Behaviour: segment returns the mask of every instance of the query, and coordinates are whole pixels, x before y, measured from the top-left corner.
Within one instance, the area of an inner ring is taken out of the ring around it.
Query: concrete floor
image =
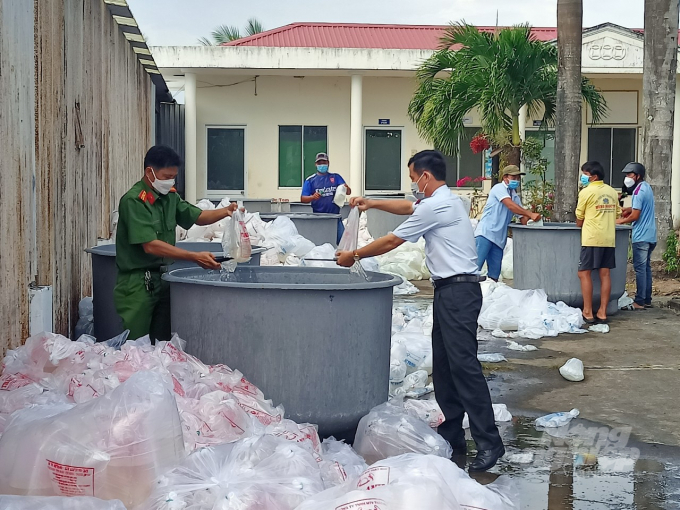
[[[506,404],[514,417],[511,423],[499,424],[508,453],[491,473],[479,476],[479,482],[488,483],[503,475],[515,480],[520,492],[521,508],[525,510],[568,510],[673,509],[680,508],[680,403],[680,304],[667,298],[655,301],[656,308],[644,311],[621,311],[610,320],[610,332],[606,334],[590,333],[532,340],[515,339],[518,343],[536,345],[538,351],[524,352],[509,350],[505,340],[492,337],[488,331],[479,333],[479,352],[502,353],[508,362],[483,365],[494,402]],[[536,417],[558,411],[570,411],[573,407],[580,409],[580,416],[568,426],[544,431],[537,430],[533,423]],[[572,357],[580,358],[585,366],[585,381],[569,382],[561,377],[558,368]],[[430,282],[414,282],[422,291],[409,299],[421,306],[427,306],[433,297]],[[517,461],[517,455],[531,455],[529,462]]]

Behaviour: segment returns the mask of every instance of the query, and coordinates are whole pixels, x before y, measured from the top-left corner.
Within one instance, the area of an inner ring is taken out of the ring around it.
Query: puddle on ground
[[[574,420],[567,426],[547,431],[538,431],[534,425],[534,418],[515,417],[511,423],[499,424],[506,448],[506,455],[491,472],[473,476],[482,483],[490,483],[503,474],[515,480],[520,493],[521,509],[528,510],[620,510],[626,509],[667,510],[680,508],[680,448],[640,443],[630,437],[630,430],[614,429],[582,420]]]
[[[520,493],[520,509],[527,510],[675,510],[680,508],[680,448],[639,442],[631,436],[631,428],[612,428],[582,419],[575,419],[568,425],[556,429],[537,430],[533,423],[538,414],[515,411],[516,415],[510,423],[498,424],[506,449],[506,454],[489,473],[472,474],[481,483],[491,483],[500,476],[508,476],[514,480]],[[431,304],[431,299],[395,298],[395,305],[407,314],[423,311]],[[480,351],[498,352],[498,348],[505,344],[505,340],[493,338],[489,335],[479,335],[484,347]],[[487,374],[493,396],[509,383],[496,380],[497,374]],[[468,448],[473,451],[474,447],[468,432]]]

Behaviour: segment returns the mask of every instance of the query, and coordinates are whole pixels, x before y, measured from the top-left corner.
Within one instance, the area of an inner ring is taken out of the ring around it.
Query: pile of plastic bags
[[[482,283],[483,303],[478,322],[482,328],[488,330],[517,331],[517,336],[529,339],[538,339],[544,337],[554,337],[561,333],[581,333],[586,332],[580,328],[583,324],[581,310],[567,306],[564,302],[553,303],[549,302],[544,290],[520,290],[514,289],[504,284],[487,280]]]
[[[330,488],[341,487],[336,498],[342,498],[369,470],[365,459],[349,446],[330,437],[321,443],[315,426],[285,419],[282,406],[276,407],[239,372],[224,365],[206,365],[184,351],[181,339],[151,345],[147,337],[123,343],[124,337],[97,344],[85,336],[75,342],[55,334],[45,333],[29,338],[24,346],[8,352],[0,368],[0,458],[15,460],[0,465],[0,493],[27,497],[0,496],[1,507],[13,510],[86,510],[161,510],[235,510],[315,508],[316,496],[322,509]],[[411,451],[447,457],[451,447],[430,428],[437,408],[415,402],[378,405],[362,420],[356,440],[357,449],[370,462]],[[394,502],[378,508],[401,508],[401,492],[422,484],[406,475],[389,480],[381,497]],[[482,502],[495,491],[470,485],[483,496],[464,495],[463,500]],[[423,469],[433,469],[432,456],[417,456]],[[451,487],[446,498],[461,498],[463,488]],[[431,407],[434,415],[426,422],[419,417],[425,407]],[[399,456],[387,460],[399,464]],[[492,508],[516,508],[509,504]],[[461,471],[454,476],[467,478]]]
[[[344,484],[321,492],[307,499],[297,510],[403,510],[426,509],[446,510],[473,509],[497,510],[518,508],[518,493],[508,479],[503,477],[488,485],[482,485],[473,480],[463,471],[447,458],[431,455],[406,454],[377,462],[357,477],[348,479]]]

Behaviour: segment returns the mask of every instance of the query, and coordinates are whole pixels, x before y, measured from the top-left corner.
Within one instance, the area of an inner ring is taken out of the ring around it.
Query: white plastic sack
[[[224,227],[224,231],[222,239],[222,245],[224,252],[230,256],[235,263],[244,263],[250,260],[252,251],[250,239],[247,228],[245,224],[243,213],[239,210],[235,210],[231,218],[225,219]]]
[[[479,353],[477,356],[478,361],[488,363],[497,363],[507,361],[504,355],[497,353]]]
[[[580,359],[576,358],[570,358],[559,370],[560,374],[568,381],[577,382],[584,380],[584,367],[583,363]]]
[[[404,401],[403,405],[407,412],[413,416],[417,417],[426,422],[431,428],[435,429],[444,422],[445,418],[440,408],[435,399],[417,400],[419,399],[411,399]]]
[[[335,205],[342,208],[345,204],[347,193],[347,188],[345,184],[341,184],[341,185],[337,187],[333,201]]]
[[[188,508],[195,510],[256,510],[260,509],[275,510],[293,510],[306,499],[324,489],[317,460],[308,450],[292,441],[270,435],[242,439],[235,443],[206,448],[193,453],[177,468],[165,474],[159,480],[151,495],[142,508],[146,510],[174,510]]]
[[[354,479],[362,474],[368,467],[364,459],[360,456],[348,445],[341,441],[337,440],[331,436],[323,441],[321,446],[323,459],[319,464],[324,482],[326,488],[342,484],[349,479]]]
[[[494,419],[496,423],[508,422],[512,420],[512,414],[508,410],[506,404],[492,404],[493,409],[494,413]],[[469,428],[469,416],[465,412],[463,420],[463,428]]]
[[[411,452],[436,455],[449,459],[453,451],[448,442],[430,428],[427,423],[408,414],[404,408],[389,403],[385,403],[372,409],[370,413],[362,418],[358,426],[354,447],[357,452],[370,464],[386,458]]]
[[[306,267],[323,267],[338,268],[337,264],[333,261],[337,250],[329,243],[316,247],[308,252],[300,261],[300,265]],[[327,260],[313,260],[315,259],[329,259]]]
[[[14,414],[0,440],[0,458],[16,460],[0,463],[0,492],[27,495],[90,496],[106,499],[119,499],[130,509],[148,498],[153,481],[160,475],[180,462],[184,456],[181,425],[170,383],[157,373],[141,372],[135,374],[113,391],[92,401],[71,408],[62,406],[53,409],[55,414],[44,408],[28,408]]]
[[[5,495],[0,495],[0,508],[3,510],[126,510],[122,502],[118,500],[109,500],[107,501],[96,498],[88,497],[36,497]]]
[[[538,428],[557,428],[566,425],[574,418],[580,414],[578,409],[573,409],[569,412],[559,412],[550,414],[539,418],[535,420],[535,426]]]
[[[507,241],[506,246],[503,253],[501,271],[501,276],[504,280],[508,279],[512,280],[514,278],[513,267],[513,242],[512,238],[508,238]]]
[[[457,510],[465,509],[502,510],[515,510],[519,508],[519,493],[514,483],[508,477],[500,477],[491,484],[483,485],[470,478],[467,474],[448,459],[430,455],[406,454],[379,461],[368,468],[359,478],[350,480],[341,486],[332,488],[318,494],[305,501],[297,510]]]
[[[338,251],[353,251],[357,250],[359,231],[360,212],[358,207],[353,207],[350,212],[346,222],[345,230],[338,245]]]

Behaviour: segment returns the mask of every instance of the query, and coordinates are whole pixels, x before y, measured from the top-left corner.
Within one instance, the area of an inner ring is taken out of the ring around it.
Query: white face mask
[[[418,185],[419,182],[425,174],[423,173],[417,181],[411,183],[411,190],[414,197],[418,200],[423,200],[425,197],[425,188],[423,191],[420,191]]]
[[[152,168],[152,172],[155,180],[151,184],[154,189],[161,195],[167,195],[175,184],[175,179],[171,179],[163,180],[158,179],[153,169]]]
[[[629,177],[625,177],[624,180],[624,184],[627,188],[631,188],[635,186],[636,183],[635,179]]]

